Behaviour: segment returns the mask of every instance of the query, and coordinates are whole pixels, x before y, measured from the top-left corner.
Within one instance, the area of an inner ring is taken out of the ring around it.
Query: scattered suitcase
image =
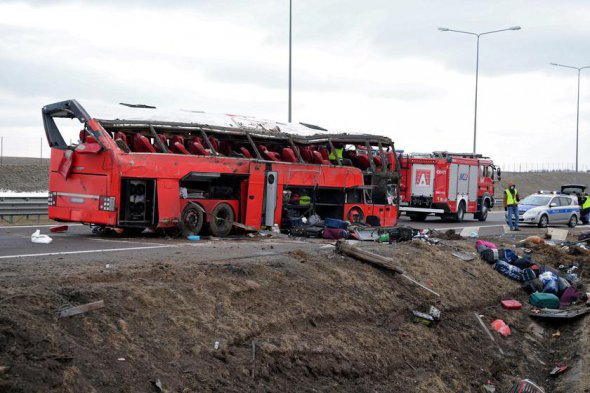
[[[534,271],[530,268],[525,268],[522,273],[523,275],[523,280],[526,281],[524,282],[533,280],[537,277]]]
[[[325,239],[333,239],[335,240],[340,239],[344,239],[348,238],[348,233],[349,232],[344,229],[336,228],[325,228],[323,232],[322,237]]]
[[[502,299],[501,304],[504,309],[511,310],[518,310],[522,308],[522,304],[519,301],[515,300],[503,300]]]
[[[494,266],[495,270],[496,270],[505,276],[514,280],[518,281],[522,281],[522,270],[515,266],[513,266],[506,262],[498,259]]]
[[[523,288],[528,294],[531,294],[537,292],[542,292],[543,290],[543,285],[539,279],[535,277],[535,279],[527,281],[524,283]]]
[[[496,262],[499,258],[498,250],[496,249],[484,248],[480,253],[481,258],[488,263],[492,264]]]
[[[348,222],[343,220],[331,218],[326,218],[324,222],[325,227],[329,228],[338,229],[347,229],[349,224]]]
[[[538,308],[559,309],[559,299],[555,294],[547,293],[536,292],[531,294],[529,300],[531,305]]]

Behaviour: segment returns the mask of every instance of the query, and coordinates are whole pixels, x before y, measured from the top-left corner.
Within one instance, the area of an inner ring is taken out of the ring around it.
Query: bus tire
[[[212,235],[218,237],[225,237],[229,235],[233,227],[233,223],[235,219],[233,210],[229,204],[223,202],[217,205],[213,210],[211,214],[209,225],[210,230]]]
[[[201,231],[204,221],[204,212],[203,208],[199,205],[193,202],[189,202],[182,211],[181,215],[181,219],[179,223],[179,228],[181,233],[184,238],[191,235],[198,235]]]
[[[365,219],[363,211],[358,207],[357,208],[356,206],[351,208],[348,212],[346,216],[346,220],[352,223],[364,223]]]

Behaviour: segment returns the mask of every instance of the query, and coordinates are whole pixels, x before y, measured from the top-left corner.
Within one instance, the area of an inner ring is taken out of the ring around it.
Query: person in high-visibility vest
[[[335,162],[337,161],[337,157],[342,163],[343,158],[343,154],[344,148],[341,144],[334,144],[334,149],[332,149],[329,155],[329,160]]]
[[[507,222],[509,227],[511,231],[520,231],[519,227],[519,220],[518,203],[520,199],[518,192],[514,184],[510,181],[509,186],[504,193],[504,203],[505,211],[507,211]]]
[[[581,214],[581,220],[584,225],[588,225],[590,221],[590,196],[586,193],[585,193],[582,199]]]

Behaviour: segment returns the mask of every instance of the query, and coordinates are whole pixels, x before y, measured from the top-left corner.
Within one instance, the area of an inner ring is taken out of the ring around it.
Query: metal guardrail
[[[24,217],[28,218],[31,216],[36,216],[39,223],[40,217],[48,214],[48,198],[45,196],[26,197],[20,196],[8,196],[6,197],[0,197],[0,221],[4,220],[10,223],[14,223],[14,217]]]

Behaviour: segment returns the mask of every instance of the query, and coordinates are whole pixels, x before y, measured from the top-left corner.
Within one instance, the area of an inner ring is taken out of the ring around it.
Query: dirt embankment
[[[515,183],[520,193],[521,197],[527,196],[540,190],[560,190],[561,185],[568,184],[580,184],[590,186],[590,173],[586,172],[575,173],[573,172],[549,172],[543,173],[531,172],[519,173],[503,172],[501,181],[496,186],[495,194],[498,199],[503,196],[502,192],[508,187],[509,181]]]
[[[4,157],[0,166],[0,190],[24,192],[48,191],[49,163],[49,159],[27,158]]]
[[[552,328],[535,323],[522,311],[503,311],[499,306],[500,299],[515,298],[527,303],[520,286],[497,273],[480,259],[468,263],[450,255],[453,249],[473,250],[469,241],[445,241],[453,246],[432,246],[418,242],[397,245],[363,244],[368,249],[392,257],[411,275],[441,294],[440,299],[400,278],[330,251],[309,253],[303,249],[285,255],[205,263],[195,254],[194,260],[166,260],[112,269],[40,274],[36,265],[11,265],[11,272],[3,275],[0,291],[0,366],[10,367],[0,375],[0,391],[23,392],[141,392],[158,391],[153,382],[159,380],[165,392],[323,391],[354,392],[442,392],[477,391],[485,380],[492,379],[500,391],[505,391],[518,378],[530,378],[548,386],[545,376],[560,352],[551,353],[558,345],[568,349],[573,342],[551,338]],[[481,314],[487,326],[495,318],[503,318],[512,327],[513,335],[492,342],[479,326],[474,314]],[[427,308],[432,304],[442,310],[442,321],[432,329],[409,321],[410,310]],[[58,309],[103,299],[106,308],[69,318],[56,318]],[[554,392],[569,392],[569,385]]]

